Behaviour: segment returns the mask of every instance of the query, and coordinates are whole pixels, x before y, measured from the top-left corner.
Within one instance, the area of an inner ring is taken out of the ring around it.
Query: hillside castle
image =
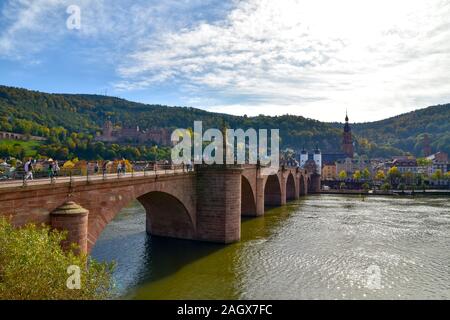
[[[96,137],[95,141],[101,141],[107,143],[115,143],[119,142],[130,143],[137,143],[142,144],[152,142],[163,146],[167,146],[171,145],[171,133],[169,130],[162,128],[153,128],[145,130],[141,130],[139,126],[133,127],[127,127],[118,129],[114,128],[112,122],[108,120],[104,123],[103,127],[102,134]]]

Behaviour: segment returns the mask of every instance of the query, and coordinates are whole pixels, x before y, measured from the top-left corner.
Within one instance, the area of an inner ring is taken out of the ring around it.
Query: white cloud
[[[196,104],[214,111],[254,114],[265,113],[271,114],[294,113],[330,121],[342,118],[342,113],[347,107],[354,120],[378,119],[431,104],[450,101],[450,1],[365,1],[355,0],[339,1],[251,0],[237,3],[236,7],[225,19],[215,23],[203,23],[189,29],[163,34],[157,39],[152,39],[130,55],[119,68],[119,73],[126,81],[122,83],[122,88],[148,87],[159,82],[182,81],[186,95],[196,97],[195,101],[205,101],[205,105]]]
[[[328,121],[341,120],[343,111],[348,107],[352,120],[357,121],[379,119],[428,105],[450,101],[450,0],[381,0],[377,1],[347,0],[340,1],[330,0],[246,0],[226,2],[210,0],[177,1],[71,0],[6,0],[0,13],[0,57],[34,61],[53,46],[63,46],[74,39],[85,43],[79,50],[84,52],[83,59],[96,59],[101,62],[107,61],[117,66],[117,74],[122,80],[115,83],[116,89],[127,91],[153,88],[162,84],[175,88],[184,99],[181,103],[216,111],[237,114],[297,114]],[[69,4],[80,5],[82,12],[82,28],[78,33],[65,29],[66,9]]]

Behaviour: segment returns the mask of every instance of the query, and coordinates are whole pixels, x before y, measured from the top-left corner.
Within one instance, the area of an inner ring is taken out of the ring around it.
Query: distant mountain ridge
[[[137,103],[114,97],[82,94],[51,94],[4,86],[0,86],[0,130],[10,131],[14,130],[37,135],[48,135],[48,128],[63,127],[69,132],[82,133],[93,136],[100,131],[104,121],[109,118],[114,124],[122,126],[133,126],[138,125],[142,128],[160,127],[169,128],[188,128],[193,126],[194,121],[199,120],[203,121],[204,128],[221,128],[224,124],[233,128],[279,128],[282,146],[297,150],[303,147],[311,149],[317,145],[326,153],[340,152],[343,124],[335,123],[327,123],[292,115],[270,117],[266,116],[248,117],[214,113],[190,107],[174,107]],[[420,156],[423,134],[429,134],[433,149],[450,152],[450,104],[446,104],[422,109],[380,121],[351,125],[356,139],[356,151],[360,154],[366,154],[372,157],[391,156],[397,154],[410,153]]]

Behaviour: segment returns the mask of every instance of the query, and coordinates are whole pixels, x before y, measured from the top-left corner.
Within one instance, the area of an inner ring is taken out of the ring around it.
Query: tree
[[[345,180],[347,178],[347,174],[343,169],[339,174],[339,179],[341,180]]]
[[[450,171],[448,171],[444,176],[444,177],[446,180],[450,180]]]
[[[417,162],[418,166],[424,166],[424,167],[432,165],[432,160],[430,160],[426,158],[417,158]]]
[[[365,192],[368,192],[370,188],[370,186],[367,182],[365,183],[364,183],[362,187]]]
[[[414,184],[414,174],[411,172],[409,171],[404,173],[404,178],[407,185],[411,185]]]
[[[64,169],[72,169],[76,166],[75,165],[72,161],[69,160],[65,162],[63,166]]]
[[[384,181],[386,177],[385,176],[384,172],[381,170],[379,170],[375,176],[375,180],[382,181]]]
[[[395,182],[401,177],[401,173],[400,172],[396,166],[394,166],[389,169],[388,174],[389,180],[390,178],[391,186]]]
[[[362,176],[361,171],[357,170],[356,170],[353,175],[353,179],[358,181],[360,180]]]
[[[395,166],[394,166],[390,168],[388,172],[388,176],[391,177],[400,177],[401,174],[400,173],[397,167]]]
[[[388,183],[384,183],[381,187],[382,190],[385,191],[389,191],[391,189],[391,185]]]
[[[367,169],[369,168],[365,168],[362,173],[362,175],[363,179],[368,180],[370,179],[371,175],[369,170]]]
[[[110,298],[114,295],[112,279],[113,264],[99,263],[92,259],[88,259],[87,255],[76,255],[74,250],[63,251],[60,244],[67,234],[43,226],[39,227],[30,224],[22,228],[15,228],[4,219],[0,219],[0,300],[39,300],[68,299],[72,300],[81,299],[85,300]],[[71,266],[80,269],[80,289],[72,290],[67,286],[69,276],[68,271]]]
[[[437,180],[442,180],[444,177],[443,173],[441,169],[437,169],[432,175],[432,177],[431,175],[432,180],[439,181]]]

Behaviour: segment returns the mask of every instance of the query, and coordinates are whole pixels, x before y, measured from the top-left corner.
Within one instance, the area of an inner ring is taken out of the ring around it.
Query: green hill
[[[380,121],[368,123],[357,124],[353,126],[355,134],[361,138],[365,138],[379,145],[390,146],[407,151],[417,156],[423,156],[423,135],[428,133],[433,151],[442,151],[450,153],[450,104],[445,104],[418,110]]]
[[[48,154],[54,157],[77,156],[82,158],[126,156],[130,158],[150,157],[144,146],[136,149],[127,146],[111,147],[93,141],[93,137],[99,132],[104,121],[109,118],[115,124],[121,126],[138,125],[142,128],[163,127],[172,129],[192,127],[195,120],[202,120],[204,128],[221,128],[225,122],[228,127],[237,128],[279,128],[283,147],[300,148],[305,147],[310,149],[317,145],[325,152],[339,152],[342,135],[342,124],[325,123],[299,116],[274,116],[242,117],[213,113],[193,108],[141,104],[113,97],[94,95],[49,94],[12,87],[0,86],[0,130],[37,135],[47,137],[49,141],[38,150],[40,154]],[[428,132],[435,148],[448,151],[450,146],[449,135],[450,105],[432,107],[378,122],[359,124],[353,126],[356,137],[357,152],[371,156],[387,156],[408,152],[416,154],[420,151],[419,142],[423,133]]]

